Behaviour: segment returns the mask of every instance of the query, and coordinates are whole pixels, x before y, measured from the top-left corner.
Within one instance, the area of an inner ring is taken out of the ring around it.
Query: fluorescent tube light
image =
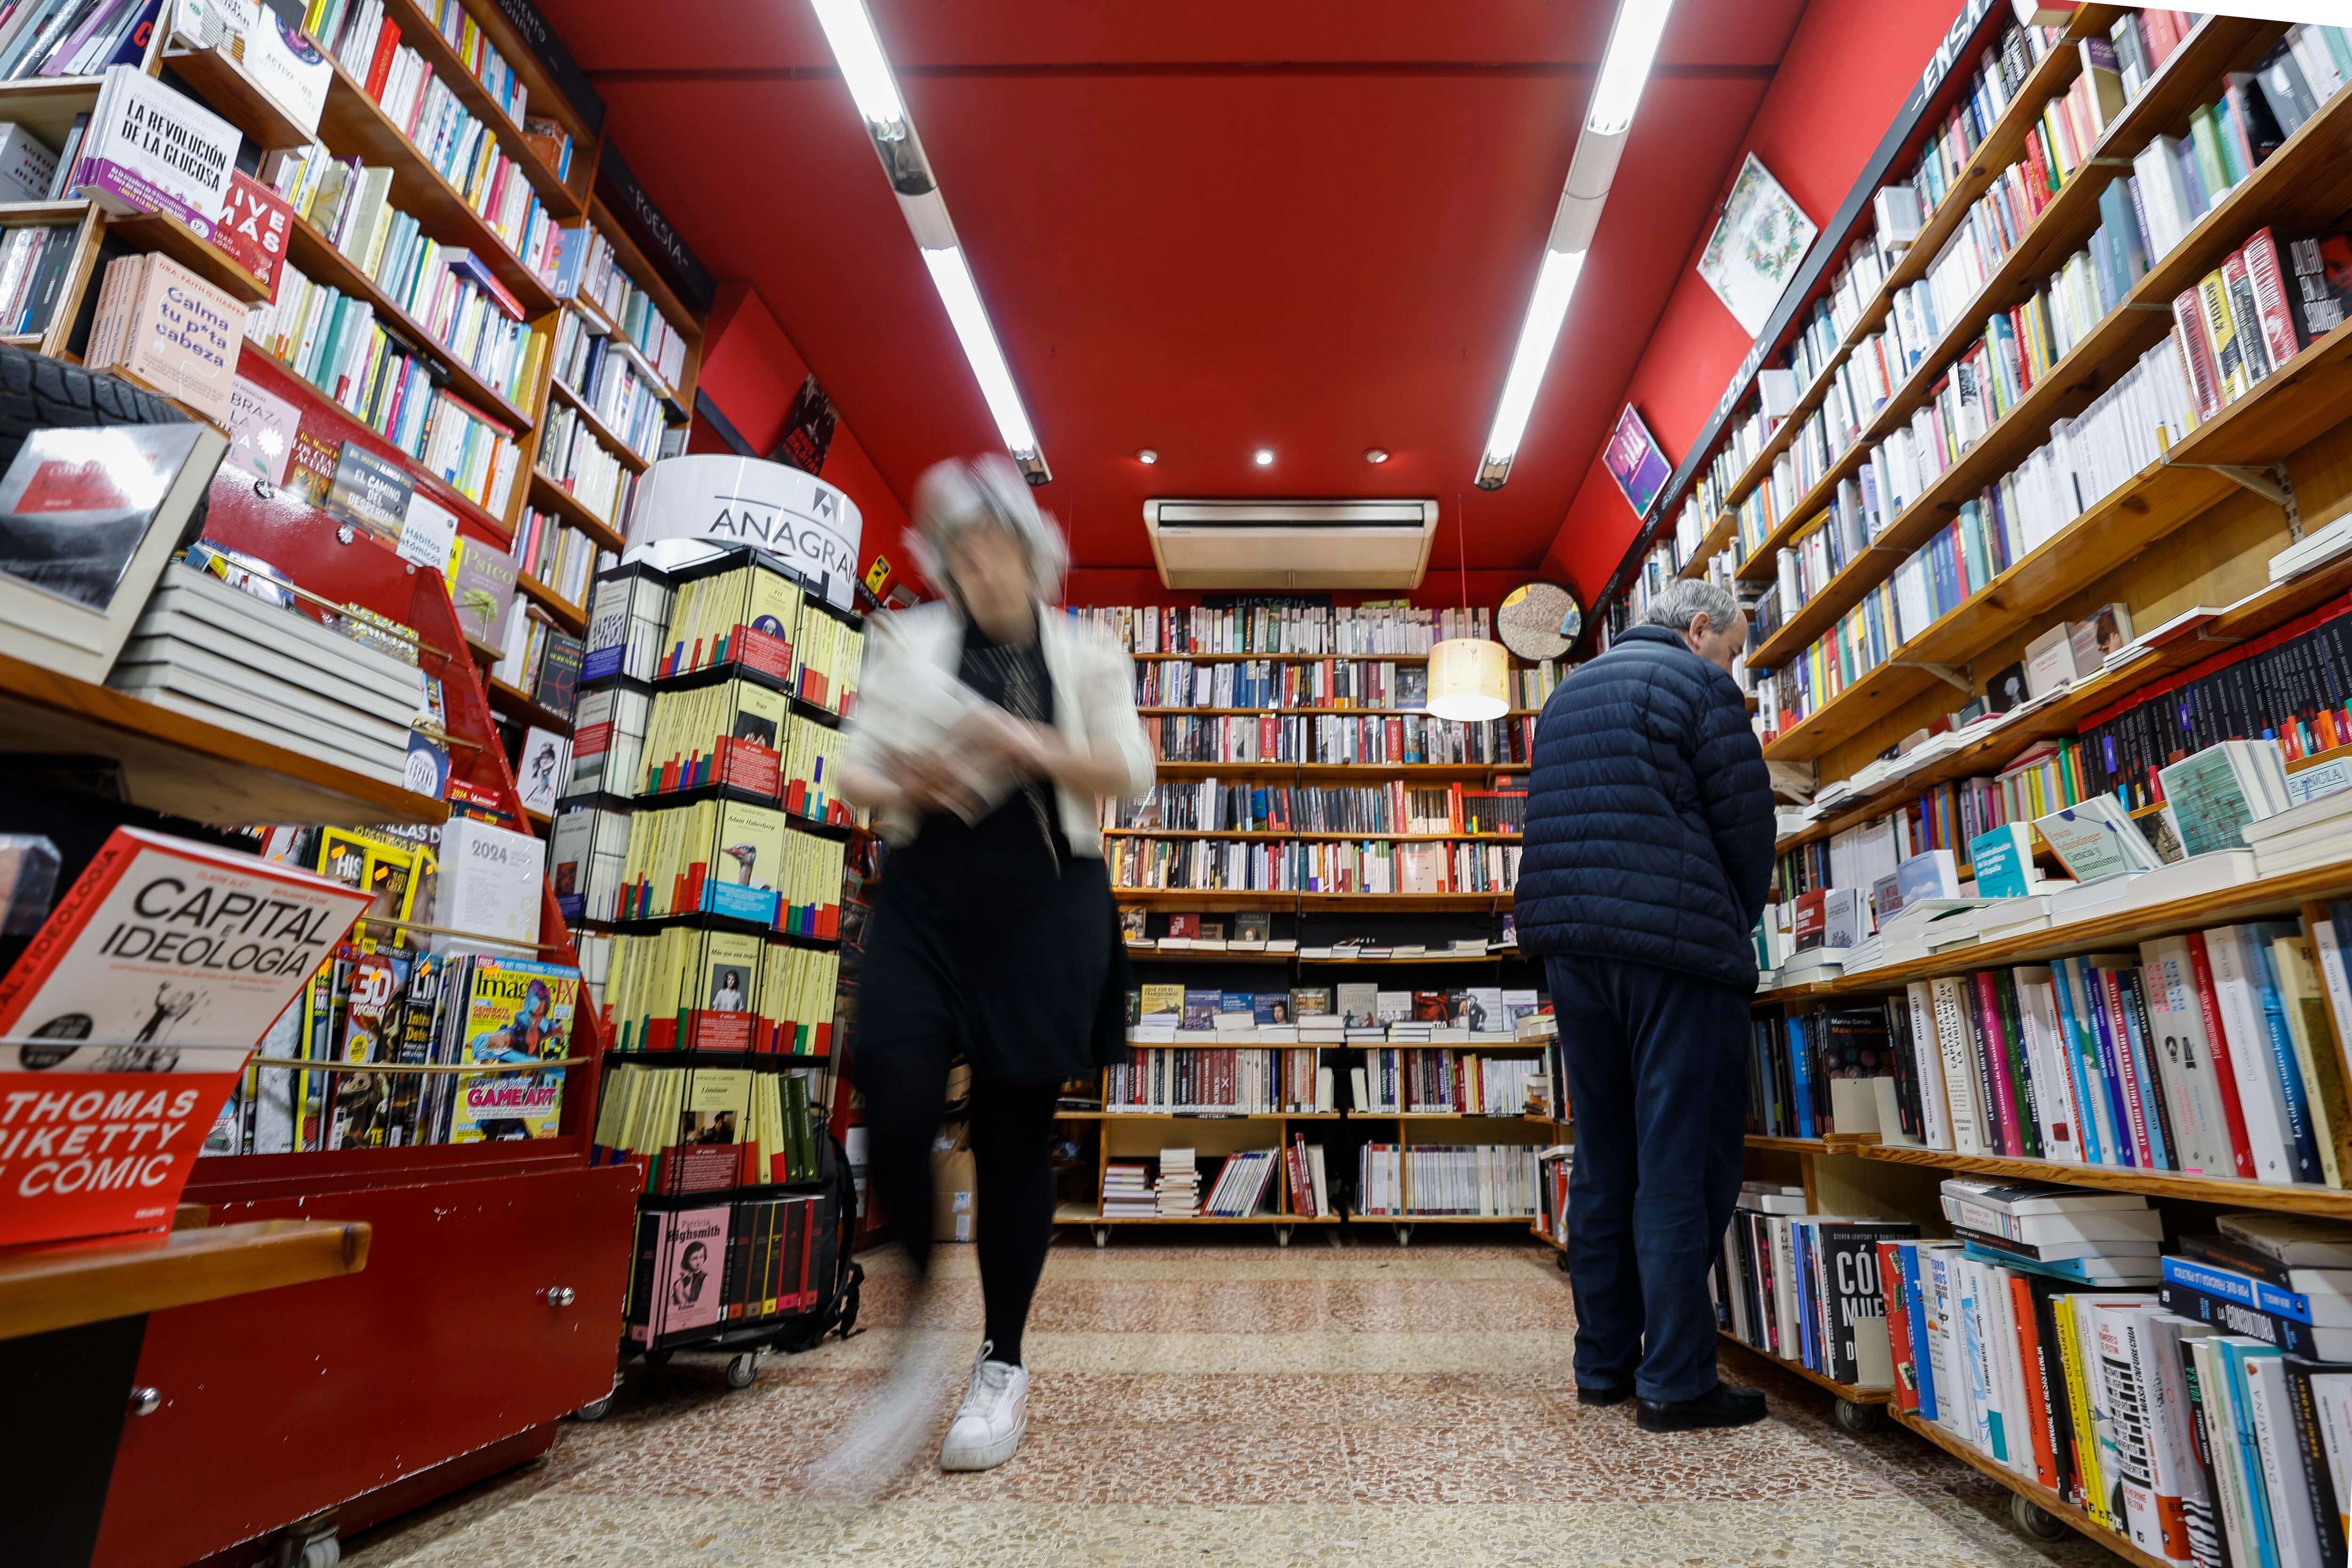
[[[865,0],[810,0],[857,109],[865,121],[931,278],[1005,446],[1032,485],[1049,482],[1051,476],[936,184],[932,177]]]
[[[1674,0],[1621,0],[1589,110],[1585,127],[1604,135],[1621,132],[1631,126]]]
[[[1547,249],[1486,447],[1486,457],[1478,480],[1482,488],[1497,488],[1516,455],[1585,258],[1584,251],[1566,252]]]
[[[905,124],[908,117],[884,50],[863,0],[810,0],[860,114],[875,128]]]
[[[920,251],[1005,446],[1016,458],[1035,458],[1038,445],[964,256],[960,247]]]

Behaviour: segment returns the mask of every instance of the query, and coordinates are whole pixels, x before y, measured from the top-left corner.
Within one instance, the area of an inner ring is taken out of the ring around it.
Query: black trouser
[[[1633,1386],[1642,1398],[1675,1402],[1703,1395],[1717,1384],[1717,1326],[1707,1280],[1738,1194],[1743,1166],[1749,1009],[1747,997],[1727,986],[1641,963],[1577,955],[1551,955],[1547,961],[1575,1138],[1566,1247],[1578,1321],[1574,1363],[1579,1385],[1596,1388]]]
[[[1024,1325],[1044,1263],[1056,1200],[1051,1150],[1059,1082],[1009,1083],[975,1079],[971,1091],[968,1131],[975,1165],[976,1242],[985,1314],[985,1336],[992,1344],[992,1358],[1020,1364]],[[944,1112],[951,1052],[943,1040],[860,1042],[856,1058],[857,1080],[866,1100],[869,1189],[919,1273],[927,1273],[935,1223],[931,1146]]]

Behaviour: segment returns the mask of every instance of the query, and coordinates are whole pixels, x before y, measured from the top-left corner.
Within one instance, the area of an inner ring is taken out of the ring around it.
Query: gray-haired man
[[[1775,817],[1767,773],[1731,665],[1746,637],[1746,619],[1732,594],[1711,584],[1678,580],[1651,603],[1646,620],[1560,684],[1538,719],[1517,915],[1521,945],[1547,958],[1577,1147],[1569,1200],[1569,1259],[1579,1319],[1575,1367],[1581,1402],[1608,1405],[1638,1394],[1640,1425],[1654,1431],[1738,1425],[1763,1417],[1762,1395],[1720,1385],[1707,1274],[1736,1201],[1742,1165],[1749,1000],[1757,982],[1750,932],[1766,900],[1772,868]]]

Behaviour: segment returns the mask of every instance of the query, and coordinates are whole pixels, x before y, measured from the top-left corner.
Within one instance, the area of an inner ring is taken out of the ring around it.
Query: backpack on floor
[[[816,1304],[782,1325],[772,1341],[776,1349],[793,1354],[814,1349],[831,1333],[845,1340],[855,1333],[865,1269],[852,1256],[857,1216],[856,1183],[845,1152],[828,1131],[817,1146],[819,1178],[827,1184],[819,1203],[819,1226],[810,1259],[810,1278],[818,1294]]]

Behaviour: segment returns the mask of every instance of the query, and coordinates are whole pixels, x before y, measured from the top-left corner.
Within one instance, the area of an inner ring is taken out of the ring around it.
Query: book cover
[[[476,955],[468,961],[470,982],[457,1005],[464,1006],[462,1062],[512,1064],[568,1058],[579,980],[576,969],[530,961]],[[449,1142],[508,1141],[554,1136],[561,1113],[564,1071],[457,1074],[456,1112]]]
[[[240,171],[232,171],[225,198],[209,237],[214,247],[263,283],[267,298],[275,299],[293,220],[292,209],[274,189]]]
[[[2011,821],[1972,838],[1969,843],[1970,863],[1975,874],[1975,886],[1979,896],[1993,898],[2023,897],[2030,893],[2032,876],[2032,849],[2028,826]]]
[[[363,529],[390,545],[400,540],[415,482],[404,468],[352,441],[341,443],[335,470],[322,506],[329,515]],[[509,563],[507,579],[511,586],[512,570]]]
[[[228,468],[280,487],[285,485],[296,434],[300,425],[300,411],[295,404],[243,377],[236,377],[231,384],[227,421],[231,440],[224,463]]]
[[[461,534],[450,559],[448,587],[461,628],[474,642],[503,647],[515,602],[517,574],[511,555],[481,538]]]
[[[207,237],[223,204],[243,140],[238,129],[165,83],[131,66],[111,66],[107,70],[73,177],[74,188],[118,216],[157,212],[177,218],[201,237]]]

